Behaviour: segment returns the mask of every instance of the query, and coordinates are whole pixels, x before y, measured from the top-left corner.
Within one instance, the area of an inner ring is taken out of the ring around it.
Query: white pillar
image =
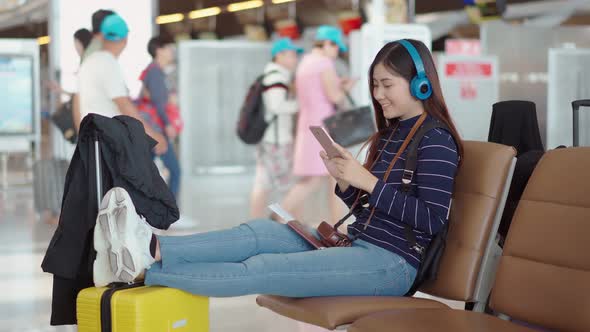
[[[415,0],[408,0],[407,5],[408,3],[408,23],[415,23],[415,14],[416,16],[415,9]]]
[[[372,0],[370,7],[371,9],[370,22],[368,23],[382,25],[386,22],[385,21],[386,8],[384,0]]]
[[[370,23],[374,26],[375,38],[376,41],[379,41],[380,44],[384,39],[385,34],[386,10],[385,0],[373,0],[371,4],[372,10],[371,21]],[[377,50],[381,48],[381,44]]]

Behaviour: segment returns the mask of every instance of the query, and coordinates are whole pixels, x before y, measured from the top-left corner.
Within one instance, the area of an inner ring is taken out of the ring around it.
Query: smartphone
[[[326,152],[329,158],[342,157],[340,153],[333,145],[334,141],[329,135],[323,127],[317,126],[310,126],[309,128],[312,133]]]

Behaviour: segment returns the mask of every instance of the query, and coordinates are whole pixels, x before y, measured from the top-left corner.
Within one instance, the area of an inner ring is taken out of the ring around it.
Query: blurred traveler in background
[[[331,189],[335,184],[334,180],[328,177],[328,173],[318,153],[323,150],[321,146],[309,130],[309,126],[322,126],[324,119],[335,113],[335,106],[346,102],[346,95],[352,88],[356,81],[340,78],[336,72],[335,61],[340,52],[346,52],[347,48],[344,42],[341,30],[331,26],[320,26],[316,33],[314,46],[310,53],[304,56],[296,72],[295,82],[300,111],[298,119],[295,146],[293,173],[301,179],[288,193],[282,203],[283,207],[301,221],[303,210],[303,203],[310,194],[316,191],[323,182],[328,181]],[[330,189],[328,201],[331,223],[336,222],[338,215],[338,199]]]
[[[127,37],[129,30],[125,21],[118,14],[111,14],[104,19],[100,27],[102,43],[102,49],[93,53],[84,60],[79,72],[79,93],[80,105],[78,126],[84,116],[90,113],[98,114],[109,117],[124,115],[135,117],[143,123],[146,133],[158,142],[154,151],[158,155],[164,154],[167,149],[167,141],[163,134],[159,133],[145,121],[141,117],[130,98],[121,67],[117,60],[127,45]]]
[[[112,10],[108,10],[100,9],[93,13],[91,19],[92,31],[90,41],[86,46],[83,51],[80,55],[81,59],[81,63],[89,56],[94,52],[102,49],[102,34],[100,33],[100,29],[101,25],[106,17],[110,15],[115,14]],[[80,114],[81,114],[80,107],[79,94],[75,93],[72,97],[72,105],[74,126],[76,131],[78,131],[78,127],[81,121]]]
[[[268,215],[266,208],[270,194],[274,191],[283,196],[293,183],[292,169],[293,161],[293,149],[294,115],[298,110],[297,100],[291,98],[289,88],[292,82],[293,74],[298,64],[298,56],[303,50],[292,43],[289,38],[281,38],[274,43],[271,50],[272,61],[265,66],[263,84],[265,88],[262,94],[265,112],[265,119],[269,123],[262,140],[256,147],[256,175],[251,195],[251,218],[258,218]]]
[[[178,130],[175,124],[179,119],[173,118],[179,116],[178,112],[171,114],[172,107],[177,111],[176,103],[171,103],[170,90],[166,76],[165,71],[167,67],[173,64],[175,57],[173,40],[162,36],[158,36],[150,39],[147,46],[147,50],[153,60],[141,74],[140,79],[143,83],[138,102],[138,108],[143,118],[156,130],[164,134],[168,142],[169,147],[165,153],[159,156],[161,159],[169,174],[168,184],[173,194],[177,197],[179,192],[181,171],[178,159],[175,151],[172,145],[178,134]]]
[[[91,32],[87,29],[85,28],[81,28],[83,29],[78,29],[74,34],[74,45],[77,53],[80,58],[82,57],[82,56],[89,46],[91,42],[93,37]]]
[[[73,36],[74,40],[74,47],[80,59],[91,42],[92,38],[92,33],[88,29],[82,28],[76,31]],[[58,82],[54,81],[48,82],[48,87],[52,92],[57,93],[73,96],[75,92],[70,92],[63,89]]]
[[[67,91],[56,81],[46,81],[45,84],[49,91],[58,95],[56,99],[59,105],[56,110],[50,116],[51,120],[63,134],[64,139],[75,145],[77,138],[73,116],[72,104],[75,91]],[[93,34],[88,30],[83,28],[76,31],[73,36],[75,50],[80,57],[90,42]],[[38,164],[39,167],[34,168],[34,173],[35,183],[45,183],[42,181],[47,181],[58,186],[63,187],[63,179],[51,173],[50,179],[46,178],[47,174],[43,172],[44,168]],[[51,225],[57,225],[59,222],[60,206],[55,206],[55,209],[46,209],[40,212],[42,220]],[[53,192],[48,195],[39,194],[39,197],[53,197],[53,195],[60,195],[62,193]],[[55,166],[50,168],[52,169],[61,171],[63,167]],[[45,184],[41,184],[35,187],[38,192]],[[62,103],[62,95],[69,99]],[[52,165],[64,165],[56,163]],[[67,170],[67,163],[64,168]],[[61,201],[61,197],[57,201]],[[42,200],[46,202],[49,200]]]

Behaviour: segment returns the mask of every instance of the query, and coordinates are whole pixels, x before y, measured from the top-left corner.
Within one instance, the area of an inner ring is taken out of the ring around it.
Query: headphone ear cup
[[[432,89],[431,84],[427,77],[421,77],[417,76],[412,79],[410,86],[411,93],[414,97],[420,100],[425,100],[430,97],[432,93]]]

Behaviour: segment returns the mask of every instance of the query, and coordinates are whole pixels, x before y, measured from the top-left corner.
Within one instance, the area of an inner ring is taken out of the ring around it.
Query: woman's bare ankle
[[[156,262],[161,261],[162,259],[161,255],[159,239],[158,241],[156,237],[156,247],[155,256],[154,258]]]
[[[145,276],[146,270],[143,270],[134,280],[133,282],[135,283],[136,282],[141,282],[145,280]]]

